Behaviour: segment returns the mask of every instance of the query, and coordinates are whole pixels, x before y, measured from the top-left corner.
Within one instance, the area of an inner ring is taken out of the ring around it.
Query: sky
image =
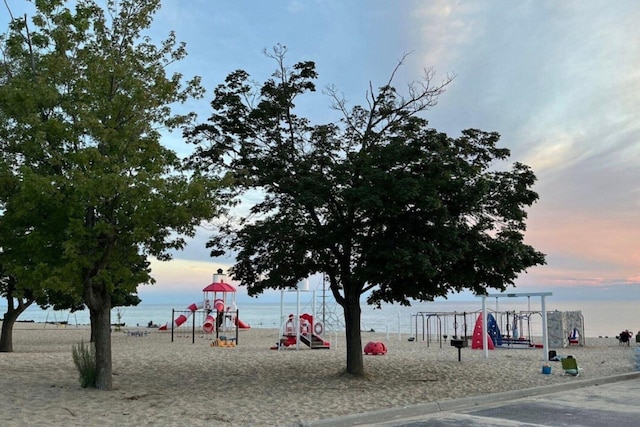
[[[455,78],[434,108],[424,114],[434,128],[456,137],[462,129],[474,128],[501,133],[501,145],[512,150],[510,161],[528,164],[539,178],[534,188],[541,198],[529,211],[525,241],[547,255],[547,265],[530,268],[516,280],[516,292],[552,291],[560,297],[603,300],[640,298],[640,121],[635,115],[640,111],[640,3],[633,1],[526,1],[490,0],[479,2],[432,1],[280,0],[217,2],[207,0],[165,0],[149,32],[158,43],[172,30],[186,45],[190,56],[175,67],[187,77],[199,74],[208,92],[203,100],[192,101],[184,107],[197,112],[201,122],[209,116],[213,89],[233,70],[243,69],[262,82],[273,72],[275,64],[262,53],[279,43],[287,46],[289,63],[310,60],[316,63],[319,74],[318,87],[335,86],[353,105],[364,104],[369,82],[376,88],[386,83],[402,55],[409,53],[394,82],[399,89],[421,78],[425,69],[433,68],[436,82],[453,73]],[[209,283],[216,268],[228,268],[234,260],[227,258],[211,259],[204,244],[212,232],[202,227],[184,250],[168,263],[152,262],[156,285],[140,287],[142,301],[164,301],[177,295],[193,299]],[[329,98],[319,91],[303,106],[316,124],[336,120]],[[168,135],[165,142],[181,154],[191,150],[177,135]],[[23,6],[24,0],[6,0],[16,14]]]

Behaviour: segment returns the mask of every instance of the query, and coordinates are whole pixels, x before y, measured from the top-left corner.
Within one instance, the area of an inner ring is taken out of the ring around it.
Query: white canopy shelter
[[[547,314],[545,300],[546,296],[552,296],[552,292],[536,292],[532,293],[506,293],[482,295],[482,321],[483,347],[485,358],[489,358],[488,343],[487,316],[486,307],[486,298],[500,298],[535,297],[540,297],[541,299],[543,346],[543,360],[547,360],[548,356],[548,343],[547,320]]]

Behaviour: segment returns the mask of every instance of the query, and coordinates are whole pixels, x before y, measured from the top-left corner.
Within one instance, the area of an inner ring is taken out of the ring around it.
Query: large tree
[[[157,46],[145,35],[161,0],[106,0],[104,10],[92,0],[75,0],[72,10],[61,0],[35,2],[37,12],[30,21],[23,17],[12,20],[4,46],[5,72],[0,90],[0,117],[4,118],[2,144],[3,162],[14,186],[4,202],[3,222],[12,225],[15,232],[2,263],[9,275],[17,278],[17,286],[39,286],[73,296],[79,294],[89,310],[97,364],[96,388],[112,389],[110,314],[113,303],[134,292],[139,284],[153,283],[148,257],[170,260],[170,251],[181,248],[200,222],[215,215],[216,182],[200,180],[197,173],[185,169],[176,153],[161,144],[162,133],[185,125],[194,117],[176,114],[172,106],[203,94],[198,77],[186,82],[181,74],[170,72],[173,63],[186,55],[184,45],[177,43],[173,32]]]
[[[327,90],[337,111],[343,113],[340,122],[313,126],[308,119],[295,115],[296,98],[315,89],[316,70],[313,62],[301,62],[288,69],[283,59],[287,48],[278,46],[268,54],[279,66],[273,76],[257,89],[245,71],[235,71],[216,89],[212,105],[214,112],[208,122],[197,126],[186,133],[198,147],[194,161],[206,168],[213,177],[226,172],[234,176],[238,191],[259,190],[264,196],[241,221],[230,221],[210,243],[213,255],[229,249],[238,253],[231,273],[254,295],[268,288],[294,287],[302,278],[321,272],[328,276],[331,291],[344,310],[347,347],[346,373],[364,375],[360,321],[362,296],[366,294],[368,303],[395,302],[408,305],[411,299],[425,301],[467,289],[482,295],[488,288],[505,290],[524,269],[544,262],[544,255],[523,242],[527,207],[539,198],[531,189],[536,177],[528,167],[518,162],[510,168],[494,168],[511,154],[508,149],[497,147],[498,133],[467,129],[455,139],[431,128],[421,114],[433,105],[451,79],[434,85],[432,72],[427,71],[424,80],[410,85],[403,96],[392,85],[394,72],[386,85],[367,92],[367,106],[350,108],[334,89]]]

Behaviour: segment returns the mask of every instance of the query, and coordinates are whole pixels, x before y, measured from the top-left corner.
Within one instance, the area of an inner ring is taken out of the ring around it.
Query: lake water
[[[383,305],[382,310],[362,305],[362,329],[393,334],[420,335],[427,329],[437,334],[462,335],[466,323],[467,330],[470,335],[482,307],[481,299],[466,302],[452,301],[417,303],[410,307],[403,307],[396,305]],[[640,328],[636,301],[555,301],[551,298],[546,298],[546,311],[581,311],[585,321],[585,337],[615,336],[627,328],[635,334]],[[251,302],[238,305],[240,319],[254,328],[279,328],[286,317],[299,311],[296,303],[286,302],[283,307],[278,303]],[[149,321],[162,325],[172,320],[172,310],[185,312],[186,308],[169,304],[142,304],[136,307],[127,307],[112,310],[112,323],[124,323],[130,327],[147,325]],[[522,331],[535,337],[541,335],[540,299],[532,296],[529,302],[526,298],[502,299],[498,301],[487,299],[487,309],[499,312],[533,312],[521,325]],[[32,306],[24,312],[18,320],[32,320],[36,322],[54,322],[65,321],[71,324],[89,324],[89,315],[87,310],[76,312],[45,310]],[[300,304],[299,313],[315,313],[316,319],[325,322],[327,329],[344,330],[344,325],[341,308],[336,303],[323,305],[317,301],[314,308],[312,301]],[[198,328],[204,320],[204,312],[198,312],[189,321],[195,320]],[[507,323],[503,314],[496,316],[499,322]],[[6,303],[0,306],[2,315],[6,310]],[[175,312],[176,317],[181,313]]]

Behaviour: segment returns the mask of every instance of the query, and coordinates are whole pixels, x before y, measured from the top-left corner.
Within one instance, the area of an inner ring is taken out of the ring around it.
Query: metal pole
[[[312,292],[313,299],[312,300],[312,313],[314,321],[314,324],[317,320],[316,303],[316,293],[315,288]]]
[[[487,330],[487,324],[486,301],[486,296],[482,296],[482,337],[483,349],[485,358],[489,357],[488,347]]]
[[[172,309],[171,332],[171,342],[174,342],[174,329],[175,313],[175,309]]]
[[[300,350],[300,291],[301,290],[296,287],[296,306],[297,304],[296,313],[296,318],[294,322],[294,325],[296,329],[296,350]]]
[[[281,290],[281,299],[280,303],[281,307],[280,318],[280,331],[282,336],[283,336],[285,332],[284,327],[285,329],[284,301],[284,290]]]
[[[239,309],[236,309],[236,323],[235,321],[236,327],[236,331],[235,329],[236,335],[236,345],[238,344],[239,332]]]
[[[326,290],[325,273],[323,273],[323,277],[322,298],[322,322],[325,328],[327,327],[326,320],[325,321],[326,303]]]
[[[462,316],[463,314],[463,321],[462,330],[464,331],[463,338],[466,339],[468,335],[467,327],[467,323],[466,318],[467,314],[466,311],[463,311]]]
[[[543,295],[541,298],[542,321],[543,335],[543,360],[547,360],[548,356],[548,342],[547,319],[547,315],[545,299],[546,297]]]

